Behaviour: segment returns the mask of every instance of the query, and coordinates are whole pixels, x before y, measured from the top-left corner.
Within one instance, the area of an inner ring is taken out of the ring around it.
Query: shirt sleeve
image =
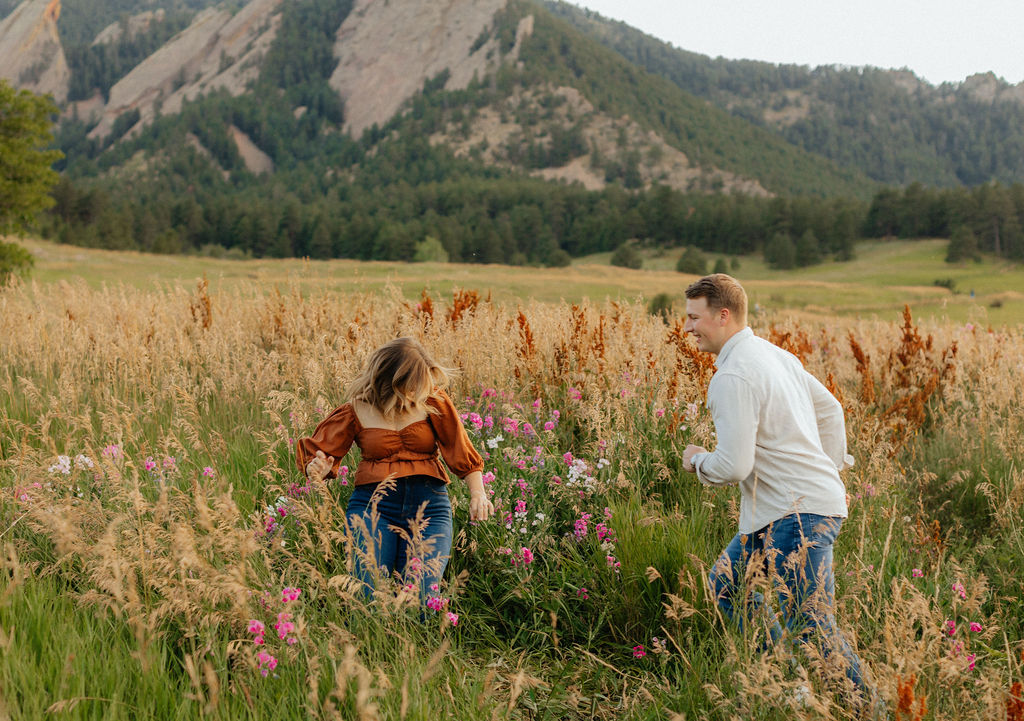
[[[450,470],[460,478],[464,478],[470,473],[483,470],[483,459],[472,444],[452,400],[443,390],[439,390],[427,401],[440,412],[428,415],[438,441],[442,457]]]
[[[810,373],[806,373],[807,385],[814,407],[820,442],[823,450],[840,472],[854,465],[854,459],[847,452],[844,412],[842,405],[824,385]]]
[[[341,459],[349,450],[354,440],[357,430],[357,421],[350,403],[346,403],[335,410],[317,426],[312,436],[298,439],[296,450],[296,460],[301,471],[305,474],[306,465],[316,454],[318,450],[336,459],[327,477],[335,478]]]
[[[708,485],[733,485],[745,480],[753,473],[756,441],[760,412],[760,403],[748,382],[738,376],[720,373],[713,380],[708,393],[708,402],[717,435],[717,446],[713,452],[696,454],[692,460],[699,479]]]

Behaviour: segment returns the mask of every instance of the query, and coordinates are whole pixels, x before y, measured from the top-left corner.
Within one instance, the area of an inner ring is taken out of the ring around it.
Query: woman
[[[332,412],[316,429],[312,436],[297,441],[297,460],[307,477],[316,480],[337,475],[340,460],[355,442],[363,454],[355,473],[355,485],[345,513],[349,528],[357,542],[356,573],[372,591],[374,578],[398,573],[404,583],[419,586],[421,598],[436,590],[448,561],[452,543],[451,508],[447,491],[448,477],[437,451],[449,469],[467,482],[471,494],[470,519],[483,522],[493,513],[493,506],[485,493],[482,480],[483,461],[470,441],[452,401],[443,389],[448,384],[448,372],[432,360],[420,343],[405,336],[389,342],[373,353],[365,370],[349,388],[349,401]]]

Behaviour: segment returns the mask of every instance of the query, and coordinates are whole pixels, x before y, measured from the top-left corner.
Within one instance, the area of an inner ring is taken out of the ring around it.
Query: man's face
[[[727,318],[723,316],[723,309],[717,309],[709,308],[705,296],[686,300],[686,321],[683,329],[694,336],[699,350],[717,355],[727,339],[726,334],[726,324]]]

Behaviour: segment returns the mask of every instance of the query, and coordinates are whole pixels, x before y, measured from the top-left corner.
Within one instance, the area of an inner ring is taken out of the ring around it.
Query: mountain
[[[49,93],[57,100],[62,102],[67,98],[70,78],[70,73],[59,37],[57,27],[61,7],[60,0],[27,0],[12,10],[0,22],[0,78],[7,78],[17,87],[25,88],[41,94]]]
[[[796,146],[883,183],[905,185],[916,182],[934,186],[973,186],[994,180],[1009,183],[1024,181],[1024,83],[1013,86],[988,73],[974,75],[963,82],[933,86],[906,70],[884,70],[876,68],[809,67],[711,58],[671,46],[627,25],[564,2],[552,0],[544,4],[553,13],[631,62],[732,114],[767,129]]]
[[[53,209],[39,230],[66,242],[160,251],[402,259],[433,257],[485,262],[565,263],[570,255],[610,250],[629,242],[695,246],[729,255],[792,244],[799,261],[848,256],[881,185],[841,152],[810,151],[787,133],[815,114],[824,90],[772,103],[774,117],[753,111],[769,101],[743,86],[749,69],[707,69],[698,60],[602,21],[528,0],[263,0],[212,3],[205,0],[63,0],[0,1],[7,11],[0,47],[19,48],[46,33],[50,50],[34,75],[19,71],[15,83],[39,82],[64,53],[69,74],[57,142],[66,155]],[[790,68],[756,67],[749,72],[783,76],[777,87],[819,87]],[[1002,87],[979,84],[963,90],[1003,108]],[[888,215],[872,214],[873,228],[895,228]],[[638,50],[631,55],[616,38],[620,30]]]

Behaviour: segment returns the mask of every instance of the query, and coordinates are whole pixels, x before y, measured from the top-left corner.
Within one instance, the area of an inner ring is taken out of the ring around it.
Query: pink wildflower
[[[546,421],[543,427],[545,431],[551,431],[555,428],[555,423],[552,421]]]
[[[915,568],[913,569],[912,570],[912,577],[918,578],[919,577],[923,577],[923,572],[921,569]]]
[[[284,612],[280,612],[277,617],[277,622],[273,625],[280,639],[285,639],[287,635],[294,630],[294,625],[290,620],[291,614]]]
[[[278,662],[276,658],[267,652],[261,651],[257,655],[258,666],[262,676],[266,677],[268,673],[276,668]]]
[[[965,657],[968,663],[968,670],[974,670],[976,663],[976,654],[969,654]]]
[[[954,620],[947,620],[945,626],[946,624],[946,633],[951,637],[955,635],[956,631],[956,624]]]
[[[447,617],[452,626],[457,626],[459,618],[458,614],[452,612],[448,612]]]
[[[282,603],[286,603],[297,600],[301,592],[300,588],[285,587],[282,592]]]
[[[577,596],[582,600],[587,600],[589,597],[588,593],[588,589],[584,587],[580,587],[577,592]]]
[[[254,634],[258,635],[262,635],[265,630],[265,626],[261,621],[257,620],[250,620],[248,627],[248,632]]]
[[[969,625],[969,630],[972,632],[979,632],[983,631],[983,625],[977,622],[971,622]]]
[[[655,410],[655,414],[656,418],[661,418],[663,417],[665,413],[665,409],[663,408],[659,408]]]
[[[633,647],[633,657],[638,659],[645,657],[646,653],[644,646],[641,644]]]
[[[952,591],[958,595],[961,600],[966,600],[967,596],[965,587],[959,582],[954,582],[952,586]]]

